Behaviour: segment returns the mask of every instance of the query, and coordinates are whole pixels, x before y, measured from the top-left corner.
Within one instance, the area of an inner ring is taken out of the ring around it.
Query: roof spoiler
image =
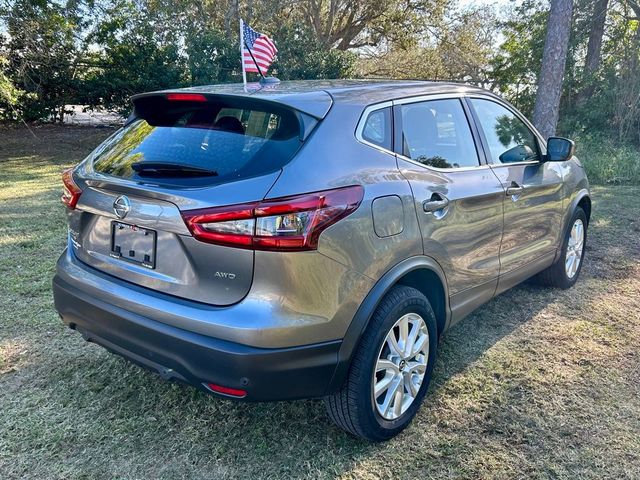
[[[330,109],[333,103],[332,97],[326,92],[321,90],[311,92],[289,93],[282,93],[268,88],[245,91],[221,86],[217,89],[205,87],[173,90],[169,90],[138,94],[130,97],[135,107],[143,99],[150,97],[157,97],[175,101],[182,101],[205,102],[209,99],[214,99],[232,101],[242,100],[254,102],[267,102],[271,104],[279,104],[296,110],[319,120],[324,118]]]
[[[151,118],[163,112],[168,108],[183,105],[188,108],[203,106],[207,103],[215,101],[219,104],[227,104],[230,108],[244,105],[259,109],[259,104],[264,104],[266,108],[273,110],[280,109],[296,112],[300,123],[300,140],[304,141],[314,128],[322,117],[309,114],[308,109],[296,108],[288,102],[278,101],[253,96],[237,95],[223,95],[180,90],[182,91],[170,91],[154,92],[136,95],[131,98],[134,108],[124,125],[127,125],[138,118]]]

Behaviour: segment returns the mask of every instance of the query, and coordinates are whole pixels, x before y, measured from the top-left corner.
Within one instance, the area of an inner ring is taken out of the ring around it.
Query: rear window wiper
[[[216,176],[218,175],[217,171],[195,166],[177,163],[161,162],[136,162],[131,165],[132,169],[141,176],[152,176],[156,177],[171,176],[191,176],[195,177],[210,176]]]

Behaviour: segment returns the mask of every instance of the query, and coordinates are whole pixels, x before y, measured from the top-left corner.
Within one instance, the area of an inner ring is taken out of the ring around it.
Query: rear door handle
[[[510,186],[506,188],[506,195],[509,196],[519,195],[524,192],[524,187],[513,181],[512,181]]]
[[[433,193],[430,199],[423,201],[422,205],[424,213],[430,213],[438,211],[443,209],[447,207],[449,203],[449,201],[445,196],[438,193]]]

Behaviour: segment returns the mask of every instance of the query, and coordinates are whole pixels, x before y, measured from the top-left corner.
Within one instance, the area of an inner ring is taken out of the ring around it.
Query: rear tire
[[[411,421],[416,414],[424,398],[430,382],[436,357],[437,341],[437,326],[435,316],[428,300],[420,291],[410,287],[398,285],[392,288],[381,301],[362,337],[352,360],[347,379],[339,391],[324,400],[329,417],[341,428],[358,437],[375,442],[387,440],[401,432]]]
[[[545,286],[567,289],[573,286],[576,282],[580,273],[583,264],[587,234],[587,218],[583,208],[577,207],[570,221],[562,246],[561,253],[557,261],[552,265],[538,274],[537,279],[539,283]]]

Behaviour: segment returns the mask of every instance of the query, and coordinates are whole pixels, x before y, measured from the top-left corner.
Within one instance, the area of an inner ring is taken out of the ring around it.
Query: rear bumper
[[[59,273],[53,280],[53,290],[55,306],[65,324],[79,331],[86,340],[96,343],[158,373],[163,377],[188,383],[202,390],[209,391],[204,384],[210,383],[246,391],[245,401],[284,400],[324,396],[327,392],[338,363],[338,354],[341,344],[339,340],[296,347],[278,348],[258,348],[207,336],[178,328],[126,310],[87,293],[66,281]]]

